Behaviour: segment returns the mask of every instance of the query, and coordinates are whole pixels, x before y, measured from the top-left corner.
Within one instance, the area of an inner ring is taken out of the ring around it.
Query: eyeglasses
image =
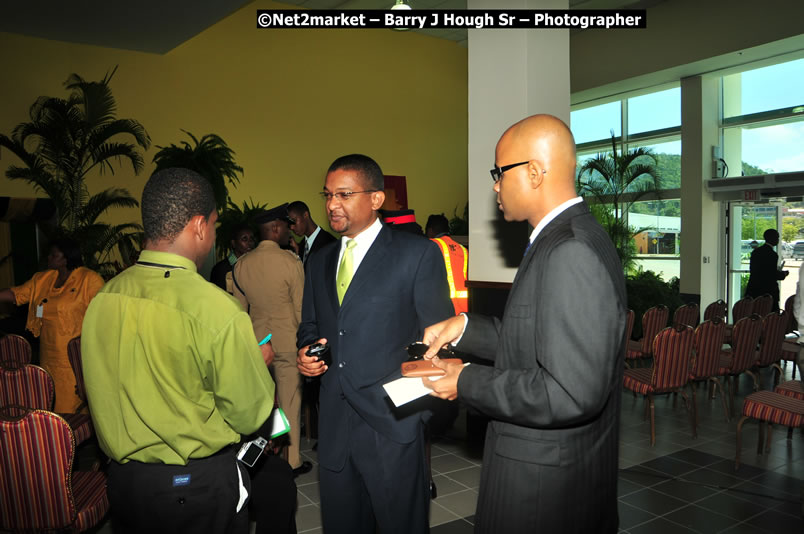
[[[495,184],[501,180],[504,173],[511,169],[524,164],[528,163],[530,161],[525,161],[521,162],[499,167],[495,166],[494,168],[489,171],[493,180]]]
[[[351,191],[337,192],[333,193],[326,191],[321,192],[320,194],[323,200],[327,202],[331,201],[333,198],[337,198],[341,202],[347,201],[357,194],[364,193],[368,193],[377,192],[381,190],[365,190],[363,191]]]

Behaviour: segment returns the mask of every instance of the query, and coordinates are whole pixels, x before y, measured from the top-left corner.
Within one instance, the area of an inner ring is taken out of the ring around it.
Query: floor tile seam
[[[723,493],[728,490],[724,490],[718,489],[714,493],[693,501],[685,501],[688,504],[695,504],[699,502],[712,497],[721,493]],[[653,490],[667,496],[675,499],[684,501],[685,500],[678,497],[670,494],[659,489],[654,487]]]
[[[697,504],[699,502],[713,497],[718,494],[724,492],[720,492],[708,496],[698,500],[698,501],[688,503],[687,506],[694,505],[702,509],[711,514],[719,516],[723,518],[738,522],[742,521],[737,518],[729,516],[720,512],[713,510],[705,506]],[[687,507],[686,506],[659,516],[661,517],[668,515]],[[686,528],[690,528],[693,530],[698,530],[693,527],[685,527]],[[672,520],[665,517],[665,519]]]
[[[439,523],[441,524],[445,524],[445,523],[457,520],[464,519],[454,511],[439,503],[435,501],[434,501],[430,504],[434,504],[438,506],[450,514],[451,514],[456,517],[450,521],[446,521],[443,523]]]
[[[654,519],[657,517],[662,517],[668,513],[672,513],[692,503],[685,502],[681,501],[683,502],[683,506],[678,507],[668,511],[668,512],[661,514],[648,510],[644,509],[632,502],[624,502],[628,505],[641,511],[655,516]],[[634,525],[628,528],[632,528],[638,525]],[[673,497],[676,500],[680,500],[680,499]]]
[[[769,533],[774,531],[769,531],[756,525],[749,524],[746,520],[742,520],[726,529],[719,531],[718,534],[724,533],[729,531],[729,529],[733,529],[740,525],[747,525],[758,530],[762,532],[767,532]],[[777,533],[773,532],[775,534],[779,534]]]
[[[438,474],[443,476],[447,476],[449,474],[454,473],[465,470],[465,469],[469,469],[473,467],[478,467],[476,466],[469,466],[467,467],[466,467],[455,469],[448,471],[437,471],[433,468],[432,470],[434,474]]]
[[[441,475],[448,479],[448,480],[457,484],[467,489],[475,489],[465,484],[446,475]],[[452,492],[455,493],[457,492]]]

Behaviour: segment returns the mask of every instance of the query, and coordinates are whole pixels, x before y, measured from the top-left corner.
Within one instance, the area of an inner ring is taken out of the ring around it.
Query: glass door
[[[744,296],[750,271],[750,255],[755,248],[764,244],[763,233],[769,229],[774,229],[781,233],[782,219],[782,206],[775,204],[759,204],[730,202],[728,208],[729,221],[728,232],[728,253],[727,300],[729,308],[729,318],[731,309],[736,302]],[[784,256],[780,253],[780,260]]]

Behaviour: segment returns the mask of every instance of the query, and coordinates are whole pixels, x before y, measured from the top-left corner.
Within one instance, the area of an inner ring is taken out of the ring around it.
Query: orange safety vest
[[[456,315],[460,313],[468,311],[468,292],[466,285],[468,262],[468,250],[448,236],[446,235],[441,237],[430,239],[438,245],[441,250],[445,263],[450,292],[450,297],[453,303]]]

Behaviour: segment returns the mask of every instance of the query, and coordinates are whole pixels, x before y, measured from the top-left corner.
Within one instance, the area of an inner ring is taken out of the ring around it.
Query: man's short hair
[[[370,157],[360,154],[350,154],[337,159],[329,166],[328,173],[339,170],[355,171],[358,173],[368,189],[382,191],[384,190],[384,175],[379,165]]]
[[[167,168],[154,173],[147,182],[143,191],[141,207],[144,231],[146,240],[166,240],[173,242],[193,217],[200,215],[206,218],[216,209],[214,194],[211,186],[206,179],[194,171],[182,168]]]
[[[309,212],[309,207],[302,201],[298,200],[290,203],[287,208],[287,211],[302,214],[305,212]]]
[[[779,234],[777,230],[773,229],[768,229],[763,233],[763,237],[766,241],[773,238],[778,238]]]
[[[439,234],[445,233],[449,233],[450,229],[448,220],[444,214],[434,214],[429,216],[425,229],[432,229],[434,233]]]

